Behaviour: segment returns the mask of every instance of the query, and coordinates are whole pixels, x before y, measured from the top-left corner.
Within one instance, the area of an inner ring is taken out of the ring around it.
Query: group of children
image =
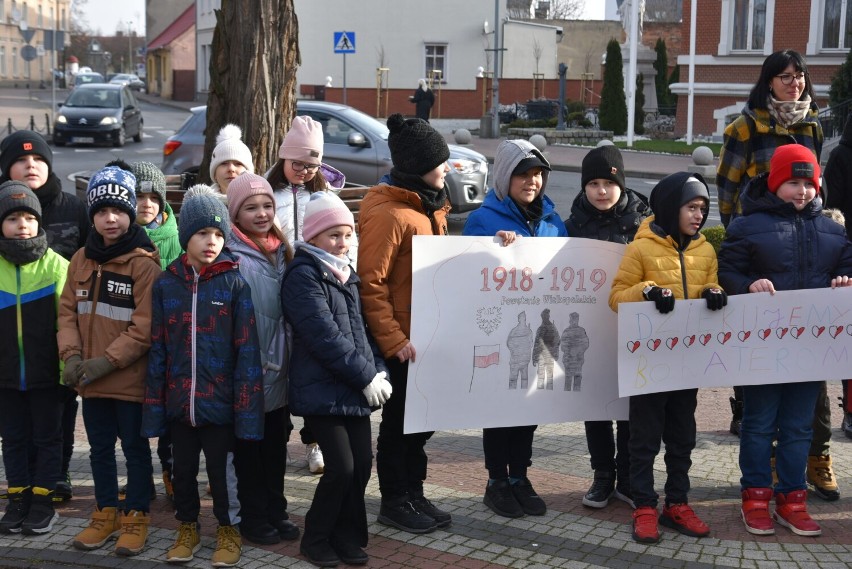
[[[81,396],[96,502],[89,525],[72,539],[77,549],[98,549],[115,537],[117,555],[140,553],[147,539],[153,469],[148,438],[159,437],[158,453],[179,526],[167,562],[188,562],[200,548],[197,476],[203,451],[218,529],[213,566],[231,566],[239,562],[242,538],[262,545],[297,539],[300,529],[289,520],[283,486],[291,413],[305,418],[302,441],[324,451],[323,473],[304,523],[300,551],[314,565],[366,564],[368,531],[364,494],[372,468],[370,413],[383,407],[376,458],[381,498],[378,522],[418,534],[448,526],[453,519],[424,496],[429,433],[402,433],[408,362],[417,357],[410,339],[412,235],[446,235],[448,148],[442,136],[425,121],[394,115],[388,119],[393,170],[363,199],[359,220],[360,252],[354,265],[355,221],[348,207],[329,189],[342,186],[342,174],[322,163],[322,125],[298,116],[279,149],[280,159],[266,178],[253,173],[252,157],[235,126],[225,127],[211,158],[212,185],[188,189],[178,219],[165,199],[165,178],[154,164],[113,162],[90,177],[84,206],[61,190],[64,217],[57,221],[50,149],[39,135],[25,130],[4,139],[0,156],[0,292],[0,320],[19,333],[5,338],[0,360],[0,425],[9,501],[0,529],[5,533],[46,534],[57,519],[52,501],[67,477],[68,391]],[[628,244],[608,299],[614,311],[621,302],[651,301],[662,314],[676,309],[676,299],[704,299],[709,310],[724,309],[728,295],[852,285],[852,249],[842,226],[823,216],[818,162],[808,149],[792,144],[777,149],[768,174],[756,177],[742,192],[743,214],[732,222],[718,256],[702,234],[711,196],[701,176],[679,171],[658,182],[648,200],[626,187],[622,156],[613,145],[592,149],[582,162],[582,189],[564,222],[545,192],[551,164],[530,142],[514,140],[501,143],[494,164],[494,188],[464,226],[465,235],[496,235],[506,247],[525,237],[569,236]],[[602,509],[613,496],[634,506],[632,538],[645,544],[660,541],[659,524],[698,538],[711,532],[688,504],[690,456],[696,442],[696,388],[631,397],[628,422],[597,421],[585,423],[594,481],[582,504]],[[775,521],[800,535],[820,535],[819,525],[807,514],[805,470],[818,382],[745,387],[741,455],[742,517],[749,533],[773,534]],[[536,425],[484,429],[483,446],[488,477],[483,502],[500,516],[544,515],[547,507],[527,476]],[[652,466],[663,441],[667,468],[664,508],[659,513]],[[127,465],[127,486],[120,500],[115,449],[118,439]],[[770,463],[773,443],[778,484],[773,484]]]

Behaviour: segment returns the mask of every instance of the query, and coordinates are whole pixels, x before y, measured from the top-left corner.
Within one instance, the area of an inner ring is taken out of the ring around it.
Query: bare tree
[[[550,11],[550,19],[565,20],[572,20],[579,19],[583,13],[585,5],[585,0],[551,0]]]
[[[535,62],[535,73],[538,74],[539,72],[539,67],[540,59],[543,53],[543,49],[540,43],[537,38],[533,37],[533,44],[532,51]]]
[[[381,44],[376,48],[377,64],[377,68],[387,68],[387,57],[385,48],[383,44]]]
[[[263,172],[277,160],[277,149],[295,114],[296,68],[301,64],[298,43],[298,24],[292,0],[257,0],[250,2],[222,0],[220,9],[215,11],[217,22],[211,46],[210,79],[204,159],[200,169],[200,178],[206,179],[217,132],[224,124],[232,123],[242,127],[244,141],[251,150],[256,171]]]

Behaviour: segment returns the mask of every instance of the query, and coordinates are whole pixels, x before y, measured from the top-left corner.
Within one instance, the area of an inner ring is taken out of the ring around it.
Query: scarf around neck
[[[47,236],[43,228],[39,227],[39,231],[36,237],[28,239],[14,239],[0,238],[0,255],[9,262],[15,265],[23,265],[31,263],[43,257],[47,250],[48,246]]]
[[[341,284],[346,284],[351,274],[351,269],[348,258],[341,258],[333,255],[326,251],[308,243],[301,241],[297,241],[295,245],[296,250],[303,250],[314,257],[327,267]]]
[[[154,252],[155,248],[143,227],[132,222],[127,232],[119,238],[117,242],[111,245],[105,245],[103,238],[97,231],[90,231],[85,247],[85,256],[99,264],[103,264],[110,260],[125,254],[137,248],[141,248],[150,252]]]
[[[252,248],[263,253],[274,253],[283,243],[272,232],[268,232],[267,237],[256,241],[243,232],[236,224],[232,224],[231,227],[232,232],[242,241]],[[264,246],[264,252],[258,247],[258,242]]]
[[[780,124],[786,128],[804,120],[810,108],[811,102],[810,96],[806,95],[804,99],[793,101],[780,101],[769,95],[767,109],[771,116]]]
[[[419,195],[425,211],[430,218],[435,211],[443,208],[447,200],[447,191],[445,186],[439,190],[428,185],[421,176],[400,171],[393,167],[390,173],[391,179],[394,185],[413,192]]]

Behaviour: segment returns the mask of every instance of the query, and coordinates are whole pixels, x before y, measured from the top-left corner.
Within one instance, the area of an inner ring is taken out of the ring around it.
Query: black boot
[[[584,506],[595,508],[603,508],[607,506],[611,497],[615,494],[616,477],[615,473],[611,471],[596,470],[594,474],[594,479],[590,488],[583,498],[582,502]]]
[[[32,496],[30,487],[10,487],[8,493],[8,502],[5,513],[0,520],[0,533],[8,534],[11,533],[21,533],[24,520],[26,519],[29,512]]]
[[[410,501],[408,496],[406,495],[393,500],[382,500],[379,513],[377,520],[380,524],[391,526],[415,534],[432,532],[438,527],[435,519],[428,515],[417,510]]]
[[[733,397],[729,397],[732,413],[732,419],[730,425],[730,433],[739,437],[740,435],[743,411],[743,402],[738,400]]]
[[[26,535],[38,535],[48,533],[59,518],[58,514],[54,511],[53,498],[54,492],[43,488],[34,488],[32,494],[31,503],[28,514],[24,520],[22,526],[22,533]]]

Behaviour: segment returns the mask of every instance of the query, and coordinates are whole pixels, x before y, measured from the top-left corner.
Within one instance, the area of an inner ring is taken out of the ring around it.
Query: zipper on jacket
[[[23,324],[21,300],[21,269],[20,265],[16,265],[16,314],[17,320],[18,346],[20,366],[20,384],[19,386],[21,391],[26,391],[26,375],[23,339]]]
[[[99,294],[99,284],[102,272],[102,265],[99,263],[97,270],[96,277],[92,288],[94,297],[91,301],[90,314],[88,333],[88,340],[86,345],[91,350],[93,330],[94,327],[96,310]],[[90,353],[85,353],[83,359],[87,359],[90,355]]]
[[[196,326],[197,304],[197,288],[199,275],[193,266],[192,302],[191,323],[191,374],[190,397],[189,408],[190,418],[190,422],[193,427],[196,427],[195,416],[196,371]]]
[[[797,277],[798,283],[797,289],[801,289],[805,288],[805,275],[807,271],[805,264],[807,261],[807,257],[805,249],[807,245],[803,242],[805,237],[804,230],[804,224],[802,216],[798,213],[796,213],[794,227],[796,234],[794,241],[796,244],[796,251],[798,255],[798,259],[796,259],[796,264],[798,268],[798,273]]]
[[[678,249],[679,259],[680,259],[682,282],[684,297],[684,299],[688,299],[687,277],[686,272],[684,254],[683,250]]]
[[[291,188],[293,195],[293,221],[294,241],[299,240],[299,229],[298,200],[298,187],[291,184]]]

